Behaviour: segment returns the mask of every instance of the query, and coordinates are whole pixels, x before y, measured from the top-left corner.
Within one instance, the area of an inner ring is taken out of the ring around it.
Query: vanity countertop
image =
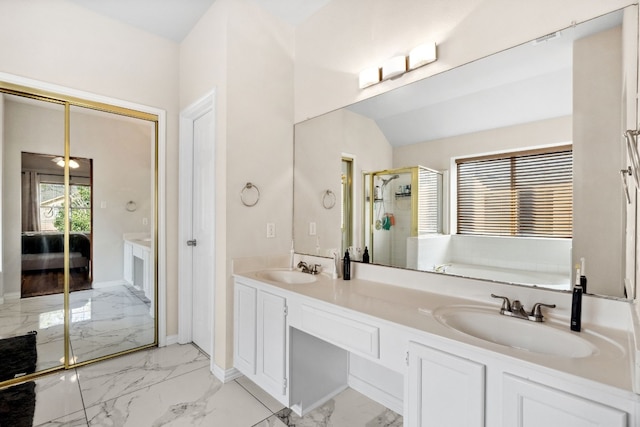
[[[425,333],[436,339],[459,342],[473,346],[474,350],[482,352],[496,352],[502,355],[549,369],[549,373],[558,372],[571,375],[578,379],[586,379],[627,391],[633,391],[632,380],[632,365],[634,354],[631,347],[631,333],[627,330],[604,327],[583,322],[583,331],[592,332],[606,339],[607,345],[593,355],[582,358],[573,358],[540,354],[492,343],[454,330],[444,325],[434,317],[433,312],[439,308],[457,306],[487,307],[500,311],[500,301],[494,300],[488,295],[485,303],[454,296],[407,288],[354,278],[348,281],[341,279],[332,279],[324,274],[316,275],[317,281],[306,284],[289,284],[265,279],[258,271],[234,274],[279,288],[285,294],[289,293],[293,296],[309,298],[367,315],[381,320],[412,329],[421,334]],[[555,318],[546,314],[545,322],[558,325],[562,328],[566,323],[566,330],[573,334],[580,334],[584,339],[592,335],[569,331],[569,320],[565,318]]]
[[[144,249],[149,250],[151,247],[151,239],[148,233],[129,233],[123,235],[123,240],[132,244],[140,246]]]

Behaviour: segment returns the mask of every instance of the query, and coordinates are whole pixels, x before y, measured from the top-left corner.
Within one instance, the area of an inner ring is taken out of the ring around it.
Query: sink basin
[[[517,349],[540,354],[572,358],[579,358],[588,357],[596,353],[597,349],[592,343],[573,332],[561,328],[548,322],[538,323],[526,320],[501,315],[497,309],[489,309],[477,307],[447,307],[434,311],[434,317],[441,323],[459,332],[493,343]]]
[[[298,284],[306,284],[315,282],[317,279],[317,277],[313,275],[294,270],[265,270],[257,273],[258,276],[267,280],[293,285]]]

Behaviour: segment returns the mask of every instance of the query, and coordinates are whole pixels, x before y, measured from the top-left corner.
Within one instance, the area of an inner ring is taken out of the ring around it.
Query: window
[[[64,184],[40,182],[40,226],[42,231],[64,231]],[[87,185],[70,185],[70,197],[71,201],[70,210],[70,220],[71,224],[70,231],[90,233],[91,229],[91,187]]]
[[[540,150],[468,159],[458,159],[457,164],[457,221],[458,234],[568,238],[572,237],[572,150],[569,145],[546,150]]]

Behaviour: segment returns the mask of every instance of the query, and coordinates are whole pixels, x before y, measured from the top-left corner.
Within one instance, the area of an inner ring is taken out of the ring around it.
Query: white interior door
[[[178,343],[194,343],[210,356],[214,354],[214,342],[213,333],[214,327],[215,227],[215,130],[215,96],[213,91],[184,110],[180,116],[180,158],[179,181],[179,245],[178,249],[179,265],[179,320]],[[211,368],[213,373],[214,362],[211,356]]]
[[[214,228],[215,224],[212,220],[214,213],[214,192],[210,190],[214,187],[214,166],[212,161],[214,148],[213,141],[213,128],[214,112],[210,110],[193,121],[193,167],[192,230],[193,250],[192,263],[192,341],[210,356],[212,351],[213,321],[211,301],[214,288]]]

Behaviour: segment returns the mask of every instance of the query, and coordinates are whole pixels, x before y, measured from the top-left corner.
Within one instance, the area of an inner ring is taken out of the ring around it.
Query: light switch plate
[[[267,223],[267,238],[275,238],[276,234],[276,230],[275,223]]]

